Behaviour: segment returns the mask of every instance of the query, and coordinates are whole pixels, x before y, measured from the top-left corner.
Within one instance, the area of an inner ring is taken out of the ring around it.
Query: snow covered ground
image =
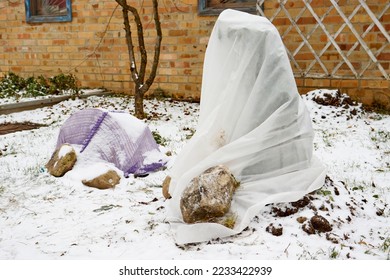
[[[199,104],[164,100],[146,100],[146,111],[149,117],[146,121],[150,128],[161,136],[162,149],[171,159],[166,170],[160,171],[143,178],[122,178],[120,183],[115,189],[101,190],[86,187],[80,181],[83,175],[76,167],[61,178],[56,178],[47,173],[45,166],[54,149],[60,127],[69,116],[80,109],[98,107],[129,112],[133,111],[133,100],[120,97],[95,97],[65,101],[50,107],[6,115],[0,115],[0,123],[28,121],[47,125],[38,129],[22,131],[0,136],[0,259],[176,259],[272,259],[376,259],[385,260],[390,258],[390,116],[363,111],[360,106],[345,103],[326,105],[324,101],[337,95],[335,91],[317,90],[302,97],[310,110],[316,135],[314,143],[315,154],[328,167],[328,178],[323,188],[309,195],[298,204],[284,203],[265,207],[252,221],[248,228],[237,236],[182,246],[175,244],[169,225],[166,221],[166,202],[161,193],[161,184],[176,156],[196,129]],[[332,227],[331,232],[310,234],[302,229],[307,227],[307,222],[315,214],[321,215],[328,220]],[[270,224],[282,230],[282,235],[278,236],[271,234],[268,229]]]

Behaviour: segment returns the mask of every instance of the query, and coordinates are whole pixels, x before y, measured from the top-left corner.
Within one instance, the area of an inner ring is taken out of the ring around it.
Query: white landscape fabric
[[[325,168],[313,155],[313,133],[310,116],[298,93],[289,61],[283,44],[277,30],[266,18],[232,10],[225,10],[219,17],[212,32],[207,49],[204,63],[199,122],[195,134],[177,157],[170,173],[172,179],[170,184],[169,219],[173,227],[177,243],[199,242],[237,234],[247,227],[251,219],[260,212],[261,208],[270,203],[294,201],[323,185],[325,174]],[[226,165],[241,184],[235,192],[230,211],[238,215],[234,230],[215,223],[184,224],[180,209],[181,194],[191,180],[208,168],[221,164]]]

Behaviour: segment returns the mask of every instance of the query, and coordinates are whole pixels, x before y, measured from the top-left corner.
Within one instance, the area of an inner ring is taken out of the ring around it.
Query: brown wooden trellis
[[[293,66],[295,76],[298,77],[338,79],[373,79],[390,80],[388,62],[387,65],[377,58],[386,50],[388,52],[390,44],[390,35],[379,19],[389,11],[390,7],[390,2],[384,5],[381,11],[374,13],[367,4],[365,0],[355,0],[356,4],[352,12],[347,17],[346,13],[339,4],[339,0],[332,0],[328,1],[327,9],[321,15],[317,14],[312,4],[313,0],[302,0],[303,5],[300,11],[293,16],[289,13],[290,2],[299,2],[286,0],[272,1],[278,3],[271,16],[261,9],[267,0],[257,0],[257,10],[260,15],[265,16],[273,23],[277,17],[284,16],[290,23],[286,29],[280,33],[285,42],[287,52]],[[343,50],[335,39],[348,27],[349,31],[356,38],[356,42],[352,44],[348,50]],[[374,28],[384,36],[385,40],[379,48],[375,50],[371,49],[364,39],[368,35],[372,32]],[[363,12],[371,18],[371,23],[365,28],[364,32],[359,32],[353,24],[352,20],[358,12]],[[342,18],[342,23],[335,33],[331,32],[328,27],[324,22],[329,15],[336,13]],[[326,35],[327,41],[320,50],[315,50],[312,45],[310,38],[317,32],[321,32]],[[324,55],[329,50],[332,46],[341,60],[330,67],[323,60]],[[301,41],[297,47],[289,48],[289,43],[285,41],[294,28]],[[363,51],[367,57],[367,61],[359,61],[360,67],[355,67],[351,56],[356,50]],[[308,13],[314,19],[308,32],[302,31],[302,26],[299,22],[303,15],[307,16]],[[310,63],[302,63],[296,58],[300,53],[304,47],[309,51],[313,58]],[[338,70],[343,66],[348,69],[348,73],[339,74]],[[373,69],[381,74],[372,75]]]

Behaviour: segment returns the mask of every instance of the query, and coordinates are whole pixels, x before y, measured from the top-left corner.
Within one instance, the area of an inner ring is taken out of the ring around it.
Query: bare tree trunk
[[[136,117],[141,119],[146,117],[144,111],[144,103],[143,105],[144,95],[147,92],[144,92],[141,87],[140,89],[136,83],[135,87],[135,91],[134,89],[135,95],[134,94],[135,100],[135,105],[134,103],[135,115]]]
[[[137,9],[127,4],[127,0],[115,0],[122,8],[124,23],[124,27],[126,34],[126,41],[128,50],[130,65],[131,76],[135,86],[135,116],[139,118],[145,118],[143,102],[145,93],[147,92],[154,81],[157,71],[161,46],[162,36],[161,26],[158,11],[158,0],[152,0],[153,4],[153,15],[156,31],[156,41],[154,49],[154,56],[149,77],[145,79],[147,63],[147,52],[145,47],[144,38],[143,25]],[[133,15],[137,31],[138,45],[140,52],[140,67],[137,69],[137,63],[134,52],[134,45],[132,37],[131,28],[129,17],[129,12]]]

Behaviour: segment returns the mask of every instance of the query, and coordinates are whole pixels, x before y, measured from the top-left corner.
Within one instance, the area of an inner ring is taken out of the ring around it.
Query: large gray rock
[[[67,172],[72,169],[77,160],[77,156],[75,151],[71,145],[67,144],[63,144],[56,150],[55,151],[46,166],[47,169],[50,174],[56,177],[60,177],[62,176]]]
[[[101,189],[106,189],[115,187],[120,181],[120,177],[117,173],[117,172],[113,170],[110,170],[90,180],[82,180],[82,183],[87,186],[96,188]]]
[[[190,223],[214,221],[216,218],[224,216],[229,211],[234,191],[239,184],[227,167],[220,165],[208,169],[198,176],[191,180],[188,186],[184,191],[181,198],[180,205],[183,219],[186,223]]]

